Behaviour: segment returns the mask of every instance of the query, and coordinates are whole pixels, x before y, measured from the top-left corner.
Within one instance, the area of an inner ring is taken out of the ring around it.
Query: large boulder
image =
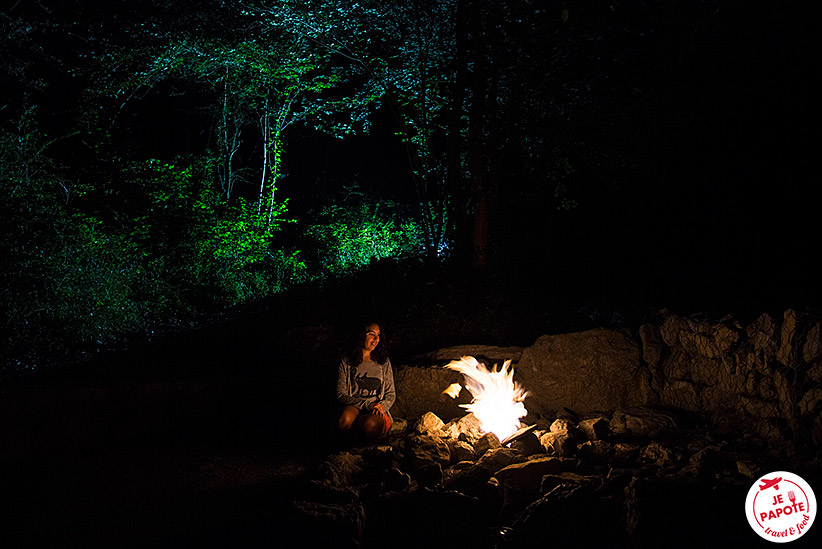
[[[528,391],[530,396],[524,401],[529,410],[546,415],[563,408],[568,408],[578,412],[609,410],[624,406],[638,406],[650,403],[650,372],[641,365],[639,343],[625,330],[596,329],[578,333],[542,336],[531,346],[524,350],[516,370],[516,378]]]
[[[456,400],[442,393],[446,388],[460,379],[460,373],[435,366],[429,367],[407,366],[396,370],[394,376],[397,396],[396,401],[391,410],[392,415],[411,419],[419,418],[429,411],[446,421],[465,414],[465,410],[459,407],[459,403],[470,402],[470,399],[466,401]]]
[[[457,360],[464,356],[469,356],[492,363],[501,363],[507,360],[518,361],[523,351],[523,347],[506,347],[483,345],[461,345],[440,349],[422,354],[412,358],[412,362],[418,363],[422,362],[427,363],[431,362],[444,364],[453,360]]]

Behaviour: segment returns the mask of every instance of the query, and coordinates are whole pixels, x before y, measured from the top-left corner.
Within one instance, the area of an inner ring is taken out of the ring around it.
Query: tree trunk
[[[267,223],[270,227],[274,216],[275,195],[277,190],[276,186],[280,171],[281,151],[281,139],[280,130],[278,127],[274,132],[271,142],[271,147],[270,151],[271,155],[270,163],[271,179],[269,198],[268,214]]]
[[[269,169],[269,158],[270,124],[268,108],[268,98],[266,98],[263,115],[260,120],[262,139],[262,170],[258,204],[257,215],[261,215],[265,194],[265,185]]]
[[[493,102],[493,98],[489,96],[490,58],[489,45],[486,35],[487,22],[483,15],[482,2],[471,2],[469,19],[470,55],[474,63],[470,81],[471,95],[471,104],[469,110],[468,133],[467,143],[470,174],[470,190],[472,205],[472,264],[475,269],[482,270],[487,268],[489,260],[489,249],[491,210],[490,183],[489,162],[491,150],[486,141],[489,104]]]
[[[447,155],[447,186],[450,197],[449,206],[449,217],[454,239],[454,253],[456,261],[461,263],[469,256],[465,251],[471,248],[470,234],[466,212],[467,204],[462,158],[463,148],[463,112],[467,74],[467,54],[466,50],[467,32],[467,19],[466,0],[457,0],[455,14],[455,33],[456,49],[453,60],[454,66],[453,71],[454,79],[452,83],[451,100],[448,116]]]

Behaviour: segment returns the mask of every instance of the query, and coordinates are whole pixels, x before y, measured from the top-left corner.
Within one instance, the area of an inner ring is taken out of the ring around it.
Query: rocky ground
[[[477,422],[469,415],[444,423],[432,413],[411,424],[399,419],[389,436],[369,443],[340,439],[303,437],[261,444],[247,440],[225,445],[198,446],[184,440],[33,458],[4,465],[2,473],[4,547],[305,547],[564,547],[766,547],[770,544],[753,535],[742,511],[745,494],[760,474],[785,468],[786,457],[749,432],[714,427],[694,416],[649,409],[635,409],[583,418],[567,413],[563,418],[535,420],[536,428],[505,447],[492,435],[479,433]],[[812,531],[791,546],[818,547],[819,532]],[[819,486],[818,472],[791,467],[815,486]]]
[[[402,422],[384,441],[334,452],[304,483],[294,507],[295,521],[318,546],[353,547],[399,546],[404,547],[704,547],[769,546],[752,532],[743,512],[745,497],[752,484],[763,474],[784,467],[786,459],[756,436],[742,430],[718,429],[694,417],[651,409],[633,409],[581,418],[570,412],[552,421],[537,419],[533,430],[505,446],[492,434],[483,434],[472,414],[445,423],[431,412],[409,427]],[[810,547],[819,542],[819,535],[805,535],[795,545]],[[818,486],[818,471],[813,466],[800,472]]]

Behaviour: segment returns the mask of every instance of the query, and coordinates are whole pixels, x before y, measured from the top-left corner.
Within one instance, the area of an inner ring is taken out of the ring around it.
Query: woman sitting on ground
[[[395,391],[392,367],[388,355],[387,343],[378,323],[368,323],[356,334],[348,353],[341,360],[338,371],[337,390],[337,401],[343,408],[338,420],[339,428],[343,431],[353,431],[369,438],[384,435],[390,429],[392,420],[389,410],[395,401]]]

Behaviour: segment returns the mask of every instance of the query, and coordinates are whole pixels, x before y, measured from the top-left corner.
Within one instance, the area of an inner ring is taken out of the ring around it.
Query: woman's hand
[[[378,414],[385,414],[385,410],[383,406],[379,403],[375,403],[371,405],[371,413]]]

